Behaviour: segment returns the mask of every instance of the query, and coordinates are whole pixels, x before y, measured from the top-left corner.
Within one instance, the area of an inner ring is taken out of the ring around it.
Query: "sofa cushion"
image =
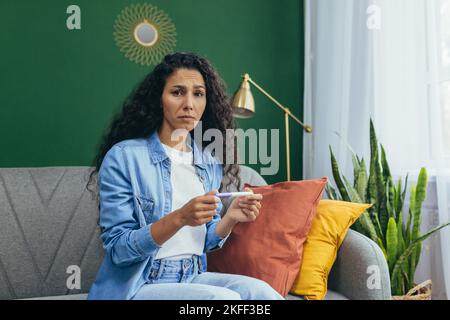
[[[316,208],[322,195],[323,190],[328,179],[324,176],[323,179],[282,182],[267,186],[256,187],[248,184],[243,185],[249,187],[256,193],[261,193],[263,197],[261,204],[260,214],[254,222],[237,224],[222,249],[212,252],[208,256],[208,271],[247,275],[266,281],[283,296],[287,295],[299,271],[303,249],[303,244],[311,227],[312,220],[316,212]]]
[[[88,292],[102,260],[103,250],[99,236],[98,219],[98,204],[85,187],[91,167],[46,167],[42,168],[0,168],[0,224],[2,228],[0,234],[0,299],[10,299],[71,294]]]
[[[348,298],[341,294],[337,292],[332,290],[328,290],[325,295],[324,300],[349,300]],[[286,300],[304,300],[302,296],[296,295],[291,293],[286,296]]]
[[[87,293],[85,294],[70,294],[66,295],[48,296],[38,297],[22,299],[20,300],[86,300],[88,295]]]
[[[309,300],[319,300],[325,297],[327,290],[329,273],[336,259],[338,250],[342,243],[350,227],[371,204],[362,204],[349,202],[324,199],[319,202],[316,215],[304,246],[304,250],[301,268],[299,273],[291,289],[292,293],[303,296]]]

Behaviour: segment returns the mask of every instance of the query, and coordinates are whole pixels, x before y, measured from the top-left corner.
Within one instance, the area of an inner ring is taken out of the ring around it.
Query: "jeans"
[[[264,281],[251,277],[240,275],[210,272],[200,272],[200,258],[195,255],[190,258],[179,260],[171,260],[165,259],[155,260],[147,274],[147,283],[142,286],[133,298],[135,300],[285,300],[282,296]]]

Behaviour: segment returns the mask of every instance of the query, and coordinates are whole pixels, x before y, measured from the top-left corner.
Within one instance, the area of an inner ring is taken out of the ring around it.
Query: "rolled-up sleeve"
[[[99,171],[100,216],[101,237],[106,252],[110,257],[113,263],[120,266],[128,265],[145,259],[160,247],[154,240],[151,235],[150,228],[151,224],[140,227],[135,210],[131,182],[124,155],[124,149],[117,145],[110,149],[105,156]]]

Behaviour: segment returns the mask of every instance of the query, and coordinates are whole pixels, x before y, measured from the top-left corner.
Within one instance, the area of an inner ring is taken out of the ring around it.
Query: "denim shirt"
[[[149,138],[133,139],[122,141],[114,145],[106,154],[99,171],[100,216],[101,238],[105,252],[105,256],[89,293],[88,299],[131,299],[147,280],[148,272],[160,246],[153,239],[150,230],[151,224],[157,221],[172,211],[172,189],[170,176],[171,172],[171,162],[161,144],[158,132],[154,131]],[[205,193],[219,188],[223,175],[223,167],[210,153],[202,152],[194,141],[190,138],[193,151],[195,171],[204,186]],[[200,258],[201,272],[206,271],[206,253],[221,248],[228,237],[219,237],[215,232],[223,205],[220,203],[212,220],[205,225],[207,230],[204,249]]]

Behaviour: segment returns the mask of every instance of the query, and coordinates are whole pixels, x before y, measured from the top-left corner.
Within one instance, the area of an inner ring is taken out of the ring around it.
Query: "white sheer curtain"
[[[421,167],[426,167],[429,175],[428,196],[423,209],[422,232],[449,220],[450,188],[449,174],[450,168],[450,71],[450,19],[445,19],[446,13],[450,18],[450,0],[306,0],[305,105],[305,122],[312,124],[314,131],[312,135],[305,135],[304,146],[304,179],[326,175],[332,178],[328,145],[333,148],[342,171],[348,177],[352,177],[352,165],[347,143],[357,154],[364,155],[367,164],[369,157],[369,117],[373,118],[379,141],[384,145],[394,178],[404,177],[408,171],[410,177],[409,181],[414,182]],[[450,296],[450,228],[446,228],[437,235],[425,242],[422,257],[416,273],[416,282],[431,278],[433,282],[433,297],[444,299]],[[334,133],[339,132],[340,138]]]
[[[428,37],[428,45],[431,49],[430,60],[430,80],[428,84],[431,110],[431,122],[433,126],[431,131],[432,149],[431,165],[435,168],[436,189],[439,223],[443,223],[450,220],[450,0],[427,1],[427,19],[430,30]],[[448,299],[450,299],[450,230],[447,228],[439,234],[442,258],[443,273],[445,284],[445,292]]]

